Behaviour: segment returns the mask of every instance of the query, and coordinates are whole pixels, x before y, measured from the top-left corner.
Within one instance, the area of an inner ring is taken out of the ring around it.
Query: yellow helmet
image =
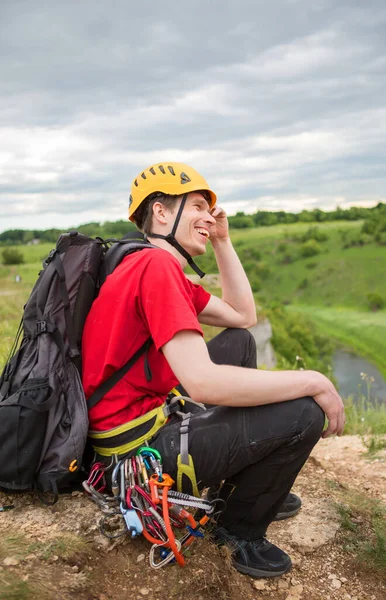
[[[210,189],[205,179],[194,169],[186,164],[174,162],[164,162],[153,165],[141,172],[137,178],[132,182],[129,206],[129,220],[135,223],[135,212],[144,200],[152,193],[159,192],[170,195],[177,195],[186,194],[191,192],[204,190],[208,192],[208,196],[210,200],[210,209],[214,206],[217,198],[213,191]]]

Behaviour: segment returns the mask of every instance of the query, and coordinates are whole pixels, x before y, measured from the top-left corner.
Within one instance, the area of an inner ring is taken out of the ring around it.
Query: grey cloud
[[[190,162],[200,169],[229,205],[238,201],[258,205],[258,197],[270,197],[274,203],[298,202],[304,193],[317,202],[318,192],[334,198],[341,194],[354,202],[365,194],[365,185],[374,199],[380,198],[386,182],[379,157],[385,155],[386,59],[385,41],[386,7],[382,0],[358,7],[355,1],[316,0],[311,4],[305,0],[235,1],[220,5],[202,0],[195,2],[165,0],[162,4],[147,1],[134,5],[123,0],[104,3],[86,1],[65,3],[16,1],[0,3],[0,202],[8,225],[29,197],[35,199],[27,211],[51,211],[53,203],[59,215],[74,210],[88,215],[93,208],[93,198],[106,215],[126,201],[131,178],[143,167],[164,157]]]

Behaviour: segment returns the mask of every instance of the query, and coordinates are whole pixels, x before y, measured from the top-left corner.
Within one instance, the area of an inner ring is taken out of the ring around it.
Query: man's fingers
[[[328,423],[328,427],[323,433],[322,437],[325,438],[329,437],[331,435],[336,435],[340,436],[343,432],[345,421],[344,409],[337,413],[333,413],[327,414]]]
[[[337,433],[338,436],[340,436],[343,434],[345,423],[345,416],[344,409],[340,415],[338,432]]]

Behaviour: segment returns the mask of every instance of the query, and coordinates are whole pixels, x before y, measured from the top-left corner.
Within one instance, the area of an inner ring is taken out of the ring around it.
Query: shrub
[[[257,292],[260,290],[261,286],[261,282],[259,277],[256,272],[253,272],[248,275],[248,276],[251,287],[253,291],[253,292]]]
[[[239,250],[238,252],[241,262],[244,264],[245,261],[250,260],[258,261],[261,259],[261,255],[260,251],[256,248],[252,246],[248,246],[250,247],[245,247]]]
[[[313,239],[309,239],[309,240],[303,243],[300,248],[300,253],[302,257],[309,257],[314,256],[320,253],[321,252],[321,248],[317,241]]]
[[[300,290],[307,288],[309,284],[309,282],[308,278],[305,278],[299,283],[298,288]]]
[[[328,240],[329,238],[327,234],[323,231],[322,231],[317,227],[311,227],[300,237],[300,241],[305,242],[309,240],[314,240],[318,242],[323,242]]]
[[[272,342],[278,361],[279,368],[298,368],[302,366],[308,369],[315,369],[331,377],[331,371],[330,367],[331,363],[333,348],[332,344],[329,338],[318,332],[313,322],[298,314],[286,311],[284,307],[278,303],[272,303],[270,308],[264,310],[271,323],[273,332]],[[302,357],[302,364],[300,365],[295,357]]]
[[[386,234],[381,232],[382,231],[377,231],[377,232],[374,237],[375,242],[379,245],[384,246],[386,246]]]
[[[16,265],[24,263],[24,257],[23,253],[19,250],[14,248],[5,248],[2,252],[2,256],[3,264],[8,265]]]
[[[377,293],[368,293],[367,296],[367,300],[370,310],[375,311],[380,310],[384,308],[386,304],[385,300]]]
[[[377,228],[377,221],[373,219],[367,219],[363,224],[361,230],[362,233],[370,234],[374,234]]]
[[[279,264],[289,264],[295,261],[295,255],[289,252],[287,252],[283,254],[278,256],[278,260]]]
[[[316,262],[310,262],[305,265],[307,269],[313,269],[317,267],[318,263]]]
[[[257,274],[263,279],[267,278],[270,275],[271,271],[270,267],[269,267],[266,262],[261,261],[257,262],[255,267],[256,271]]]

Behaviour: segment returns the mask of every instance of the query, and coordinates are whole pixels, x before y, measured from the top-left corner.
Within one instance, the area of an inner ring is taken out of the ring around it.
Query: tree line
[[[312,223],[320,223],[330,221],[376,220],[377,216],[386,216],[386,204],[379,203],[374,207],[370,208],[358,207],[351,207],[347,209],[338,208],[332,211],[324,211],[320,209],[304,210],[298,213],[294,213],[283,211],[263,211],[259,210],[253,214],[247,214],[239,212],[229,218],[230,228],[239,229],[270,226],[280,224],[289,224],[301,222]],[[13,245],[30,243],[34,241],[55,243],[63,229],[51,228],[52,229],[40,230],[34,229],[30,230],[18,229],[8,230],[0,233],[0,245]],[[119,220],[114,222],[92,222],[75,227],[77,231],[93,237],[98,236],[103,238],[114,237],[120,238],[136,228],[133,224],[125,220]]]

